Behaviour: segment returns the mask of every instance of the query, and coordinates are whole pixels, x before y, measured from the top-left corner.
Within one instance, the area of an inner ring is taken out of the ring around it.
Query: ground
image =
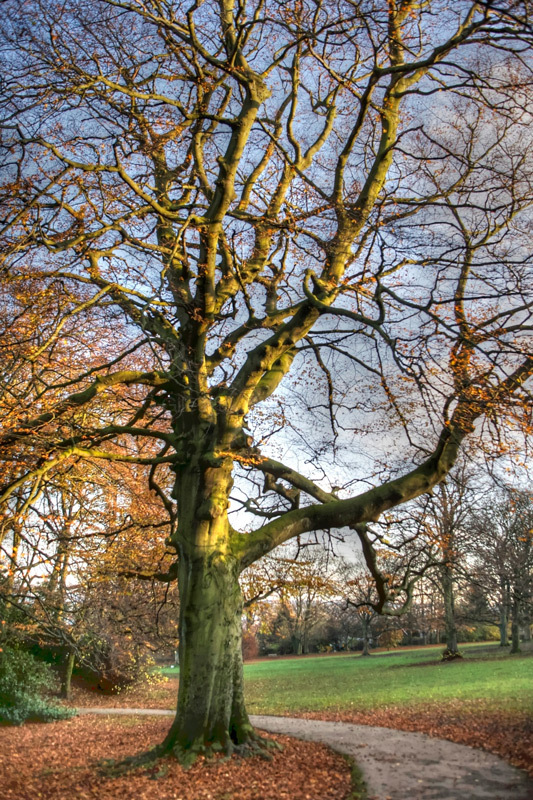
[[[482,749],[499,756],[509,763],[526,771],[533,779],[533,719],[527,714],[519,715],[488,711],[479,706],[465,709],[453,704],[435,704],[425,709],[383,709],[371,713],[343,712],[329,714],[308,712],[301,715],[305,718],[345,722],[391,728],[399,730],[424,733],[436,738],[444,739]]]
[[[283,751],[274,753],[271,762],[256,757],[226,761],[220,758],[206,764],[201,761],[185,772],[176,762],[166,762],[163,768],[153,767],[118,777],[108,777],[97,767],[101,761],[112,756],[116,759],[124,758],[142,749],[148,749],[163,738],[169,724],[168,718],[154,720],[136,717],[100,718],[86,716],[50,724],[27,724],[20,728],[0,728],[0,783],[2,800],[117,800],[259,800],[346,800],[351,792],[350,766],[344,758],[320,744],[300,741],[282,736],[274,737],[283,747]]]
[[[510,657],[507,650],[491,644],[464,647],[464,660],[441,664],[438,659],[443,646],[437,646],[378,653],[366,659],[354,654],[308,658],[261,659],[245,666],[245,677],[248,709],[251,713],[296,716],[314,719],[349,722],[419,732],[484,749],[533,774],[533,651],[526,645],[521,655]],[[173,669],[164,670],[166,682],[113,695],[104,695],[77,687],[74,691],[73,704],[83,706],[174,708],[178,682]]]
[[[533,651],[512,657],[495,645],[467,648],[465,660],[443,665],[438,661],[440,647],[376,654],[367,659],[351,654],[313,658],[268,659],[245,665],[248,709],[255,714],[272,714],[364,724],[419,732],[484,749],[533,774]],[[124,777],[106,777],[99,772],[98,765],[105,758],[119,759],[139,752],[162,740],[169,724],[169,718],[87,717],[45,725],[30,724],[18,729],[0,728],[0,782],[3,800],[106,800],[216,800],[271,800],[288,797],[298,800],[343,800],[350,796],[350,767],[341,757],[315,743],[295,741],[279,736],[285,748],[269,762],[256,758],[199,764],[186,773],[176,764],[171,763],[165,776],[153,768]],[[177,685],[176,669],[158,670],[155,683],[110,696],[75,684],[72,704],[87,707],[175,708]]]

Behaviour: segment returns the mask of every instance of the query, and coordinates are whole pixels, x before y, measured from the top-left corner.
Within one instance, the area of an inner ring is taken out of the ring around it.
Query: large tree
[[[472,533],[471,519],[483,496],[483,487],[478,485],[477,492],[473,485],[473,477],[480,469],[480,465],[462,458],[445,481],[441,482],[433,493],[417,501],[414,515],[421,534],[427,543],[427,559],[430,566],[429,578],[434,581],[443,601],[443,617],[446,640],[446,647],[443,654],[443,660],[450,661],[461,656],[458,646],[458,631],[456,603],[462,587],[468,582],[472,566],[468,559],[472,546],[472,541],[475,537]]]
[[[421,0],[258,0],[235,3],[231,0],[8,0],[2,4],[4,203],[3,245],[5,274],[21,291],[33,281],[68,293],[62,308],[86,330],[109,330],[109,360],[85,370],[82,351],[77,376],[58,377],[40,390],[40,410],[3,431],[1,445],[8,475],[0,494],[4,502],[32,477],[46,475],[68,459],[110,459],[150,465],[150,484],[179,522],[170,539],[176,552],[180,599],[180,683],[177,713],[164,747],[182,756],[212,746],[230,750],[255,738],[243,704],[239,573],[287,540],[313,530],[350,527],[357,531],[383,607],[392,601],[364,525],[389,509],[427,492],[450,471],[466,435],[502,430],[502,419],[527,417],[533,358],[528,348],[531,301],[530,239],[532,187],[528,161],[531,144],[528,2]],[[287,464],[274,459],[273,431],[283,438],[296,399],[306,446],[316,436],[317,463],[302,475],[295,455]],[[251,490],[242,507],[260,517],[227,519],[235,479]],[[316,470],[335,460],[351,468],[349,479],[335,466],[329,479]],[[176,479],[170,497],[158,475],[169,466]],[[319,424],[323,412],[334,430],[328,437]],[[382,469],[383,444],[391,460]],[[274,393],[289,404],[275,406]]]

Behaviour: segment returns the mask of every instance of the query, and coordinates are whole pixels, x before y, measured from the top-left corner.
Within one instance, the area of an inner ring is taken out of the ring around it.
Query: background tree
[[[345,580],[343,593],[347,605],[354,610],[362,630],[362,656],[370,656],[370,644],[374,642],[373,625],[379,617],[375,607],[377,600],[374,581],[367,570],[352,567]]]
[[[468,554],[472,554],[472,534],[468,527],[476,505],[483,490],[478,486],[477,492],[471,487],[473,466],[463,462],[459,468],[452,471],[447,479],[439,484],[432,495],[425,498],[419,507],[420,523],[424,528],[424,533],[434,566],[429,575],[435,578],[442,597],[446,643],[443,660],[451,660],[461,657],[458,646],[457,599],[472,564],[471,557],[469,564]]]
[[[80,469],[78,464],[73,464],[42,481],[40,496],[28,506],[26,515],[19,517],[17,558],[13,560],[9,540],[0,553],[0,568],[6,563],[8,577],[0,587],[0,600],[5,608],[3,632],[5,639],[30,648],[61,666],[61,694],[68,698],[74,664],[103,688],[115,688],[138,679],[149,656],[153,651],[174,649],[177,639],[175,620],[169,621],[169,615],[176,615],[174,592],[168,585],[176,576],[168,571],[172,560],[163,543],[168,533],[168,517],[158,498],[148,491],[146,478],[138,486],[138,478],[131,484],[131,475],[110,464],[103,470],[97,467]]]
[[[476,535],[477,575],[483,586],[491,606],[499,612],[500,644],[507,644],[508,620],[511,619],[511,653],[520,652],[520,628],[530,628],[533,585],[532,575],[533,567],[532,541],[533,537],[533,507],[531,495],[527,492],[507,489],[503,495],[495,495],[489,507],[482,508],[470,519]]]
[[[84,306],[83,327],[107,332],[106,359],[87,370],[82,355],[65,381],[49,384],[42,411],[15,421],[0,440],[7,476],[0,495],[4,503],[27,481],[35,481],[78,458],[151,466],[151,485],[178,522],[170,537],[176,553],[180,598],[180,684],[177,716],[163,747],[188,760],[209,745],[230,750],[255,738],[242,702],[240,571],[287,540],[314,530],[355,527],[377,589],[380,610],[394,604],[365,526],[388,510],[430,490],[451,470],[465,436],[483,432],[501,446],[505,420],[529,424],[531,268],[528,255],[531,205],[529,91],[529,33],[526,3],[357,0],[280,5],[272,0],[236,5],[230,0],[189,4],[176,0],[9,1],[3,4],[3,264],[10,282],[64,287],[70,301],[59,306],[61,319]],[[299,427],[302,455],[311,448],[311,462],[302,475],[295,452],[287,465],[276,459],[292,427]],[[232,496],[256,516],[227,518]],[[169,465],[175,481],[169,496],[158,477]],[[317,403],[315,375],[326,389]],[[334,435],[316,425],[323,415]],[[284,431],[278,447],[271,438],[276,429]]]
[[[277,590],[279,601],[277,625],[277,633],[290,639],[292,652],[297,655],[310,653],[311,640],[318,627],[325,624],[326,618],[325,604],[336,591],[334,576],[330,574],[328,554],[322,550],[317,552],[310,548],[292,558],[287,554],[288,563],[284,565],[287,571],[286,577]]]

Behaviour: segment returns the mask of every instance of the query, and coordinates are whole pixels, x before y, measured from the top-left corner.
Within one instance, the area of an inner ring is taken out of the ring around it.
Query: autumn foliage
[[[531,31],[528,2],[367,0],[260,2],[160,0],[7,0],[2,5],[0,109],[2,280],[7,300],[0,319],[8,359],[0,399],[0,490],[10,603],[20,557],[43,560],[49,575],[66,555],[56,538],[49,552],[26,538],[24,528],[43,507],[43,495],[73,469],[101,475],[106,508],[94,538],[110,568],[145,579],[178,577],[181,680],[177,716],[163,747],[185,760],[211,748],[259,747],[243,703],[240,573],[283,543],[317,531],[354,530],[376,589],[375,610],[398,614],[409,599],[410,582],[394,584],[371,527],[390,511],[428,493],[450,473],[467,438],[487,453],[523,460],[531,427],[531,211],[533,200],[531,101]],[[139,532],[131,570],[112,538],[130,528]],[[55,612],[48,629],[64,631]]]

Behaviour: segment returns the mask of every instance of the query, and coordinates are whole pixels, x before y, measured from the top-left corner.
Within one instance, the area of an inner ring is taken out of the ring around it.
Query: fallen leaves
[[[76,707],[123,708],[142,708],[175,709],[177,701],[179,678],[165,678],[154,684],[148,685],[133,686],[113,694],[103,692],[94,687],[90,688],[77,678],[73,680],[71,700],[68,704]]]
[[[510,763],[525,770],[533,777],[533,720],[530,715],[513,712],[496,711],[481,700],[473,700],[468,702],[460,701],[426,703],[410,706],[377,708],[369,712],[350,710],[334,712],[302,712],[297,715],[305,718],[349,722],[424,733],[434,737],[480,748],[500,756]],[[170,679],[147,692],[144,686],[111,696],[93,692],[89,693],[80,687],[76,688],[73,703],[81,706],[167,708],[175,707],[178,679]]]
[[[345,800],[351,792],[350,768],[344,759],[323,745],[298,741],[284,736],[269,736],[283,745],[283,750],[274,754],[272,761],[266,761],[258,757],[225,761],[219,757],[210,761],[200,760],[186,772],[175,761],[169,760],[157,766],[112,778],[102,776],[97,765],[104,759],[121,759],[140,751],[147,750],[162,740],[169,726],[169,720],[155,720],[137,717],[102,718],[93,716],[79,718],[48,724],[28,724],[19,728],[0,728],[0,783],[3,800],[102,800],[240,800]]]
[[[306,718],[345,722],[391,728],[401,730],[424,733],[436,738],[444,739],[479,748],[498,755],[513,765],[526,770],[533,778],[533,720],[529,715],[493,710],[484,706],[483,701],[471,701],[467,703],[457,701],[445,703],[433,703],[422,706],[380,708],[365,712],[355,710],[336,712],[305,712],[299,715]]]

